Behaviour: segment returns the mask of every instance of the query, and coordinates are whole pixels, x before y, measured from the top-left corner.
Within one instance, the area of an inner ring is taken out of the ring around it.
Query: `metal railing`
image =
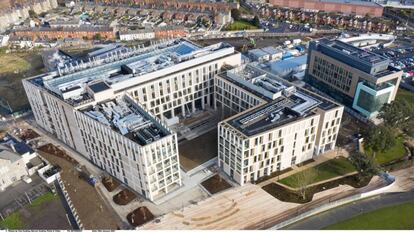
[[[64,184],[60,177],[57,177],[56,182],[56,184],[59,189],[58,189],[63,195],[70,210],[76,224],[77,227],[79,227],[75,229],[78,229],[82,230],[84,229],[83,224],[82,224],[78,214],[72,202],[68,193],[67,192]]]
[[[389,179],[383,179],[389,184],[385,186],[368,192],[360,193],[340,199],[332,201],[330,201],[319,206],[300,214],[298,212],[297,216],[291,218],[283,221],[275,225],[268,227],[262,227],[264,228],[268,228],[272,230],[280,229],[299,221],[309,217],[317,214],[334,208],[343,205],[359,200],[370,197],[378,195],[382,193],[386,190],[393,186],[395,179],[392,180],[392,183],[390,183]]]

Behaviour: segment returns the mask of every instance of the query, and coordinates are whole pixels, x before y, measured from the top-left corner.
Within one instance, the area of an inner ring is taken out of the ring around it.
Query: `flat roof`
[[[329,47],[340,53],[345,54],[349,56],[351,56],[361,61],[368,63],[373,64],[373,65],[381,62],[388,61],[389,59],[385,57],[375,53],[368,51],[362,49],[347,43],[343,42],[339,40],[332,40],[330,41],[326,39],[322,39],[324,40],[321,40],[321,45],[324,45]]]
[[[253,55],[257,57],[260,57],[269,55],[270,54],[266,52],[261,49],[252,49],[254,50],[249,50],[248,53]]]
[[[129,48],[124,47],[116,48],[112,53],[109,46],[109,52],[104,52],[105,55],[99,54],[88,61],[75,61],[53,72],[47,73],[28,79],[33,83],[44,88],[68,102],[72,103],[81,104],[83,97],[87,96],[86,100],[90,98],[87,93],[86,86],[101,81],[105,83],[109,88],[113,88],[114,91],[138,84],[146,81],[164,76],[167,72],[172,73],[187,68],[192,65],[198,65],[188,62],[197,59],[202,59],[206,56],[211,55],[212,59],[226,56],[235,52],[233,47],[226,43],[219,43],[205,47],[200,46],[184,39],[177,39],[175,40],[165,40],[147,47]],[[96,87],[104,87],[106,86],[100,85]],[[94,91],[94,85],[90,88]],[[223,49],[227,49],[224,53]]]
[[[251,92],[267,101],[268,103],[253,110],[242,114],[226,122],[247,136],[251,136],[275,128],[282,126],[286,124],[315,114],[314,110],[317,108],[324,110],[328,110],[337,106],[337,104],[316,94],[310,92],[295,86],[290,83],[252,65],[246,65],[246,66],[233,69],[219,75],[243,88],[247,88]]]
[[[254,110],[233,119],[228,122],[231,125],[247,136],[251,136],[271,129],[276,128],[291,122],[295,121],[300,118],[304,118],[314,114],[313,110],[322,103],[322,102],[298,90],[295,90],[281,96],[269,103]]]
[[[261,50],[269,54],[270,55],[272,55],[281,53],[285,52],[281,49],[278,49],[271,46],[267,47],[261,48]]]
[[[143,109],[129,97],[124,95],[115,99],[107,100],[85,108],[79,110],[89,117],[95,120],[137,143],[142,146],[144,146],[160,139],[167,135],[171,134],[169,130],[161,125],[161,123]]]
[[[271,61],[270,63],[272,71],[273,70],[277,70],[279,71],[287,69],[296,67],[307,63],[307,55],[304,55],[296,57],[290,59],[275,61]]]
[[[382,6],[374,2],[367,1],[353,0],[315,0],[313,1],[322,2],[330,3],[345,4],[361,5],[363,6],[380,7],[382,8]]]
[[[110,88],[105,82],[100,82],[90,85],[89,86],[89,87],[92,91],[96,93],[101,92]]]

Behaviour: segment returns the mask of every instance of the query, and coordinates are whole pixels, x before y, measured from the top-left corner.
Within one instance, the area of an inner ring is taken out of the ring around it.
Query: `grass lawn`
[[[245,30],[257,29],[259,28],[255,26],[249,22],[244,20],[237,20],[239,21],[234,21],[233,23],[226,27],[226,30],[230,31]]]
[[[45,204],[53,201],[57,201],[59,204],[58,196],[50,192],[49,192],[45,194],[41,196],[40,196],[33,200],[31,205],[27,205],[24,209],[28,210],[29,214],[41,214],[47,212],[47,206],[45,209],[44,207],[49,204]],[[28,226],[26,225],[27,221],[27,216],[23,216],[20,211],[17,211],[11,214],[2,221],[0,220],[0,227],[1,227],[9,229],[23,229]]]
[[[370,212],[330,226],[324,229],[335,230],[396,230],[401,230],[414,229],[414,222],[413,218],[414,206],[414,202],[409,203],[405,203],[400,205],[392,206]]]
[[[4,228],[11,229],[21,229],[23,225],[20,214],[19,212],[15,212],[11,214],[2,221],[0,221],[0,226]]]
[[[30,69],[31,68],[31,64],[26,60],[16,55],[10,54],[4,54],[0,56],[0,73],[12,73],[16,72],[17,73],[24,72]]]
[[[347,159],[343,157],[338,157],[340,158],[333,159],[320,164],[314,167],[304,170],[304,172],[315,171],[317,175],[311,184],[326,180],[343,175],[356,171],[356,170],[352,163]],[[297,182],[298,174],[294,174],[280,180],[279,182],[290,187],[296,188],[300,187],[299,183]]]
[[[32,201],[31,207],[36,207],[40,206],[44,203],[48,201],[50,201],[58,198],[58,196],[53,194],[52,192],[49,192],[43,195],[38,197]]]
[[[21,80],[27,77],[33,76],[42,73],[43,66],[43,62],[41,56],[37,53],[29,52],[27,53],[5,54],[0,54],[0,98],[8,101],[13,111],[18,111],[29,107],[29,105]]]
[[[404,142],[402,137],[398,137],[395,145],[391,148],[385,152],[381,152],[376,154],[375,159],[378,164],[383,164],[402,157],[405,155],[405,150],[403,145],[403,141]],[[365,151],[367,155],[372,156],[373,154],[373,152],[371,150],[367,149]]]
[[[408,101],[409,102],[414,103],[414,93],[404,89],[399,88],[401,89],[398,89],[397,95],[396,96],[396,100],[404,99]]]

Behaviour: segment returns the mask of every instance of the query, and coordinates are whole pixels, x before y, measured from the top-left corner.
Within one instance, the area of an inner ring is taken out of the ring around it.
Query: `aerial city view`
[[[69,0],[0,0],[0,230],[327,230],[414,230],[414,1],[407,0]]]

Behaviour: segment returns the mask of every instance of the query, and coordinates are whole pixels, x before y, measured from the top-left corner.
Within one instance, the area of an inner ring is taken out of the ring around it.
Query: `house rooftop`
[[[8,147],[3,145],[0,145],[0,159],[7,160],[13,163],[20,159],[21,157],[21,156],[12,150]]]
[[[8,134],[1,140],[0,141],[0,145],[4,146],[9,148],[18,154],[22,155],[28,153],[34,153],[34,150],[28,145],[25,142],[21,141],[20,141],[11,135],[9,134]]]

